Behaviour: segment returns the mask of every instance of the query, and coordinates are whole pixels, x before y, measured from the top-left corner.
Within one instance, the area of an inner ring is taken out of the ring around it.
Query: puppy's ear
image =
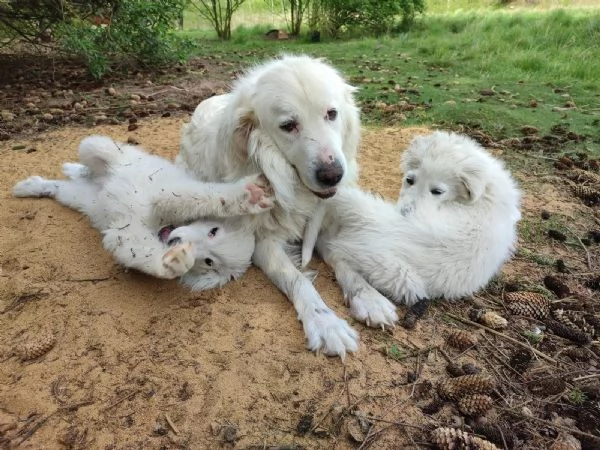
[[[475,203],[484,193],[486,188],[486,184],[482,173],[476,169],[465,169],[459,176],[460,183],[459,188],[460,195],[466,203]]]
[[[248,157],[248,145],[251,132],[256,128],[256,119],[252,110],[245,108],[240,108],[236,111],[235,118],[235,127],[233,131],[232,141],[232,150],[235,157],[245,161]]]

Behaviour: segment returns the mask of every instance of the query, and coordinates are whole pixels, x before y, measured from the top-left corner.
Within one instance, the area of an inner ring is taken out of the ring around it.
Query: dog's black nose
[[[334,186],[338,184],[344,175],[344,171],[342,166],[339,160],[335,160],[330,164],[324,164],[318,167],[316,171],[316,177],[318,181],[322,184],[326,186]]]

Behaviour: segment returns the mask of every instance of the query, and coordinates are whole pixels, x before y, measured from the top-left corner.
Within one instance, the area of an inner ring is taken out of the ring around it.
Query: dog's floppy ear
[[[251,132],[256,128],[256,119],[253,111],[247,108],[238,108],[235,113],[233,134],[231,141],[231,149],[235,157],[245,161],[248,157],[248,145]]]
[[[473,203],[479,199],[484,193],[486,188],[486,184],[482,172],[474,168],[467,168],[462,171],[459,176],[460,183],[459,188],[460,194],[466,203]]]

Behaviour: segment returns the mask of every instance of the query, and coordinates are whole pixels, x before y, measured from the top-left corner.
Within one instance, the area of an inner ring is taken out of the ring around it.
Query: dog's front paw
[[[164,270],[165,278],[173,279],[181,276],[188,272],[193,267],[195,262],[194,249],[194,244],[190,242],[185,242],[174,245],[165,252],[162,258],[162,266]]]
[[[269,209],[273,207],[275,198],[273,190],[269,182],[263,174],[248,176],[244,180],[245,185],[244,188],[248,193],[246,201],[247,201],[248,209],[252,212],[261,212]]]
[[[13,187],[13,195],[16,197],[53,197],[56,191],[56,187],[47,180],[39,176],[30,176],[30,177],[19,182]]]
[[[355,330],[351,328],[345,320],[341,319],[329,308],[318,308],[303,324],[305,333],[308,341],[307,345],[310,350],[317,352],[321,352],[328,356],[340,356],[343,360],[348,352],[353,352],[357,351],[359,345],[358,334]]]
[[[376,289],[363,289],[348,298],[350,314],[356,319],[364,323],[368,326],[378,328],[393,327],[398,318],[395,305],[382,295]]]

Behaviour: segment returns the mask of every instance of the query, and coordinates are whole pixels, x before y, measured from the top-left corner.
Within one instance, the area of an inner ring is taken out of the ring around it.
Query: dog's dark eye
[[[214,237],[217,233],[219,229],[218,227],[215,227],[211,229],[208,235],[210,237]]]
[[[206,265],[210,267],[211,266],[213,265],[213,260],[210,258],[205,258],[204,262],[205,262]]]
[[[407,176],[406,181],[407,184],[412,186],[414,183],[414,178],[412,177],[408,177]]]
[[[336,109],[329,109],[327,112],[327,120],[331,121],[335,121],[337,117],[338,113]]]
[[[298,122],[294,120],[290,120],[280,124],[279,128],[284,131],[288,133],[290,133],[296,130],[298,126]]]
[[[444,191],[438,188],[435,188],[430,191],[431,193],[432,194],[437,196],[443,194]]]

